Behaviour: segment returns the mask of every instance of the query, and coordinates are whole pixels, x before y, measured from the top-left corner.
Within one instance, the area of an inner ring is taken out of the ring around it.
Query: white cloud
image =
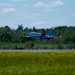
[[[3,8],[2,13],[8,13],[12,12],[16,12],[18,11],[14,8]]]
[[[44,11],[45,12],[53,12],[55,10],[46,8]]]
[[[46,5],[42,2],[38,2],[33,5],[35,7],[44,7]]]
[[[65,4],[65,3],[59,0],[54,2],[49,2],[49,6],[64,6]]]
[[[6,7],[15,6],[14,4],[4,3],[0,3],[1,8],[2,7]]]
[[[14,2],[19,2],[26,1],[28,0],[11,0]]]
[[[33,5],[33,7],[51,7],[60,6],[64,6],[65,4],[65,3],[59,0],[57,1],[53,2],[55,1],[51,2],[50,2],[46,4],[42,2],[38,2]]]

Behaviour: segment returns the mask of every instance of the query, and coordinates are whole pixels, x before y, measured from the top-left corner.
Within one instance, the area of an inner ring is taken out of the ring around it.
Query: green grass
[[[44,53],[40,52],[42,53],[34,52],[33,53],[31,52],[27,53],[27,52],[22,53],[24,52],[19,53],[21,52],[8,52],[6,53],[0,52],[0,75],[75,75],[75,52],[54,52]]]

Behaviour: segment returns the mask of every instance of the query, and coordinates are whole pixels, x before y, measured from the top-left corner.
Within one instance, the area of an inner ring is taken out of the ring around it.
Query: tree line
[[[64,26],[54,27],[54,31],[53,35],[60,36],[61,36],[63,37],[57,40],[55,39],[47,40],[41,40],[34,38],[27,38],[23,37],[26,36],[24,35],[32,31],[35,32],[41,32],[42,29],[38,29],[34,27],[32,28],[27,28],[29,27],[24,28],[23,25],[18,25],[18,28],[16,29],[12,29],[8,26],[2,27],[0,27],[0,49],[75,49],[75,26],[69,26],[71,27]],[[47,28],[46,30],[45,28],[46,34],[47,34],[51,28]]]

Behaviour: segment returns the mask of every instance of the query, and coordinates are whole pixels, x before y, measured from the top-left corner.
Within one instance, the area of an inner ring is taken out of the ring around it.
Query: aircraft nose
[[[27,37],[29,34],[26,34]]]
[[[25,37],[29,37],[29,34],[26,34]]]
[[[29,34],[26,34],[26,36],[29,36]]]

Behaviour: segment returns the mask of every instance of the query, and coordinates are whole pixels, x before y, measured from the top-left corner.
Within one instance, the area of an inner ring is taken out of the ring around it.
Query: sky
[[[48,28],[62,26],[75,26],[75,0],[0,0],[0,27],[3,27],[7,25],[11,28],[17,28],[19,24],[20,25],[23,25],[24,29],[25,27],[32,28],[33,28],[34,25],[36,28]]]

